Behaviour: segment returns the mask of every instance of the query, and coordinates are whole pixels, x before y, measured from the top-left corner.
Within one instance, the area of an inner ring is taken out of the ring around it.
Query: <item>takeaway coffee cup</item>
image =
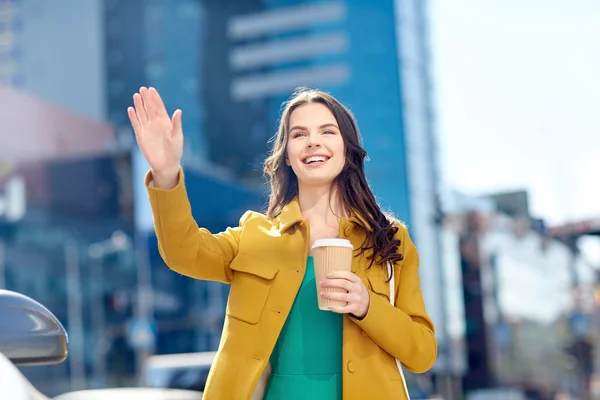
[[[320,288],[318,283],[325,279],[329,272],[340,270],[347,271],[351,271],[351,267],[354,247],[349,240],[336,238],[324,239],[316,240],[312,247],[312,252],[314,261],[315,275],[317,287],[318,307],[322,310],[328,310],[332,307],[346,306],[346,302],[321,298],[320,292],[332,293],[336,292],[345,293],[345,290],[340,288]]]

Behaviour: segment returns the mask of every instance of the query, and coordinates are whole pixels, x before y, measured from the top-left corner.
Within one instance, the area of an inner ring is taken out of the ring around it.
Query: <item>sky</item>
[[[600,217],[600,43],[600,0],[430,0],[430,18],[437,124],[441,142],[442,172],[446,186],[471,194],[476,194],[515,189],[529,190],[531,213],[554,224],[570,220]]]

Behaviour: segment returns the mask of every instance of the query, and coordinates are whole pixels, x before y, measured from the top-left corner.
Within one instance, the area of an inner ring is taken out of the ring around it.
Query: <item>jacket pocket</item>
[[[279,270],[270,264],[252,257],[238,254],[229,266],[234,272],[226,312],[228,316],[245,322],[253,325],[258,323],[271,289],[273,281]]]

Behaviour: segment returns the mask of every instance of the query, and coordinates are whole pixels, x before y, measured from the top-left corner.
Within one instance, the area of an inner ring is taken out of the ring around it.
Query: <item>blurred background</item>
[[[0,287],[29,295],[55,313],[69,331],[69,358],[59,365],[21,368],[33,384],[48,396],[79,389],[146,385],[201,389],[206,374],[196,353],[217,350],[229,287],[185,278],[169,270],[159,256],[143,177],[148,167],[136,148],[126,111],[140,85],[157,87],[170,112],[182,108],[185,139],[184,168],[193,212],[199,224],[215,232],[235,224],[246,209],[265,210],[267,188],[261,172],[270,137],[275,133],[280,106],[297,86],[307,85],[329,91],[356,114],[368,154],[367,175],[380,204],[407,223],[421,256],[421,281],[427,308],[436,325],[440,356],[431,372],[407,378],[413,398],[476,399],[600,399],[600,184],[600,111],[600,2],[593,0],[370,0],[303,1],[299,0],[0,0]],[[155,357],[170,354],[189,354],[185,360]]]

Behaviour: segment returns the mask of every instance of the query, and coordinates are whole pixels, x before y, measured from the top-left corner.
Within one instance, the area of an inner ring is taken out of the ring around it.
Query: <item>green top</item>
[[[318,400],[322,399],[333,400],[342,398],[342,341],[343,315],[328,311],[322,311],[318,307],[313,257],[308,257],[305,276],[289,314],[270,358],[272,373],[267,386],[264,400],[290,400],[303,399]]]

